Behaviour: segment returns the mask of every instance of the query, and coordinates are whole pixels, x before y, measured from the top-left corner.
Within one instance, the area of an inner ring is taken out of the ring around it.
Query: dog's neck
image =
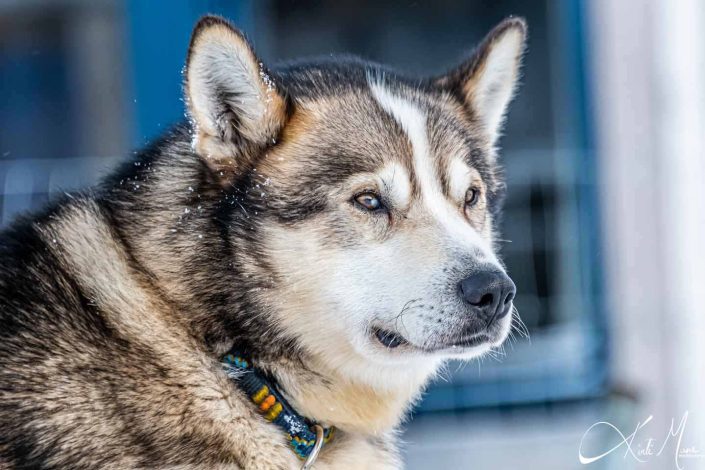
[[[390,431],[397,427],[403,419],[407,410],[419,396],[428,380],[438,368],[439,362],[431,361],[418,367],[397,367],[387,372],[398,376],[396,380],[386,381],[383,374],[380,380],[374,382],[347,375],[344,370],[335,369],[325,360],[314,355],[308,355],[294,361],[284,358],[265,361],[261,366],[274,375],[287,397],[300,414],[320,423],[334,426],[344,431],[374,436]],[[372,370],[377,368],[373,365],[369,365]]]

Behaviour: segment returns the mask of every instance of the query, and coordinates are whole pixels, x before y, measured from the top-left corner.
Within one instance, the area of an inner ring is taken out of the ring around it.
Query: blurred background
[[[181,75],[191,27],[206,12],[223,14],[245,31],[267,64],[302,56],[348,52],[389,64],[416,76],[435,74],[456,64],[502,17],[524,15],[531,30],[521,90],[511,109],[501,147],[510,188],[502,228],[503,257],[518,287],[517,307],[531,335],[508,342],[503,355],[464,365],[452,364],[430,389],[405,427],[405,460],[409,469],[447,468],[638,469],[705,468],[705,319],[698,300],[705,286],[705,98],[705,3],[698,0],[653,1],[627,0],[446,0],[424,1],[358,0],[0,0],[0,224],[7,225],[16,214],[42,205],[55,194],[93,184],[120,159],[184,118]],[[652,416],[632,442],[635,454],[653,437],[656,452],[687,412],[681,444],[670,438],[660,456],[643,454],[640,462],[623,447],[586,467],[578,461],[580,444],[586,456],[599,455],[624,440],[609,426],[589,427],[606,420],[627,436]],[[674,455],[685,447],[697,450],[677,462]]]

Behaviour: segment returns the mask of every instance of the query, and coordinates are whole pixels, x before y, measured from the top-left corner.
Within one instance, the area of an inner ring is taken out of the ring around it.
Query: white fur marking
[[[519,30],[512,28],[505,33],[493,44],[477,82],[473,87],[472,96],[477,111],[485,124],[486,129],[495,141],[499,135],[502,123],[509,103],[514,93],[518,79],[521,53],[523,45],[523,35]]]
[[[378,175],[381,181],[381,185],[393,202],[394,207],[404,210],[408,207],[411,201],[411,190],[410,177],[406,169],[401,165],[397,163],[390,163],[383,168]]]
[[[461,157],[455,157],[450,160],[448,171],[449,181],[449,192],[451,197],[455,200],[464,200],[467,192],[472,182],[472,174],[468,165]]]
[[[200,124],[209,126],[208,132],[217,135],[218,129],[224,127],[224,123],[218,123],[211,119],[219,115],[217,110],[219,97],[216,93],[218,87],[237,97],[237,102],[229,102],[247,121],[257,121],[264,114],[265,106],[256,82],[257,78],[250,65],[246,64],[242,55],[247,53],[234,45],[219,41],[203,43],[192,58],[189,71],[191,96],[193,106],[197,109],[202,110],[209,120]]]
[[[442,188],[430,154],[427,137],[427,119],[422,110],[412,102],[391,93],[379,82],[370,81],[370,86],[374,97],[386,112],[390,114],[398,123],[407,135],[412,145],[414,169],[424,203],[431,214],[433,214],[452,239],[470,248],[477,248],[488,261],[499,264],[490,246],[467,222],[462,216],[457,208],[452,205],[443,194]]]

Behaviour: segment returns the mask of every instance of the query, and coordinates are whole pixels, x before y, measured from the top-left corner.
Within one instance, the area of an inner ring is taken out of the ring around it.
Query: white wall
[[[667,431],[672,417],[678,418],[689,410],[688,435],[701,436],[699,446],[705,447],[705,311],[701,306],[705,285],[705,82],[705,2],[698,0],[647,1],[637,0],[591,0],[586,2],[589,9],[592,80],[595,103],[603,219],[609,310],[611,314],[615,382],[640,394],[643,416],[654,415],[653,429]]]

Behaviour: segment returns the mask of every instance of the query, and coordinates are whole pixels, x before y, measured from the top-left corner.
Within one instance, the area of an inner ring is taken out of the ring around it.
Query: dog
[[[525,20],[510,17],[495,27],[468,58],[448,73],[419,80],[351,56],[265,67],[243,35],[224,19],[207,15],[196,24],[187,55],[184,87],[189,117],[90,190],[61,197],[42,212],[18,219],[0,237],[0,468],[197,468],[292,469],[315,460],[316,469],[395,469],[403,466],[397,444],[400,422],[445,360],[476,358],[503,343],[512,326],[515,288],[497,254],[495,230],[505,189],[496,147],[506,112],[518,83],[526,39]],[[314,433],[311,441],[291,437],[297,431]],[[305,422],[310,428],[290,431],[293,422]],[[316,446],[292,453],[293,444]]]

